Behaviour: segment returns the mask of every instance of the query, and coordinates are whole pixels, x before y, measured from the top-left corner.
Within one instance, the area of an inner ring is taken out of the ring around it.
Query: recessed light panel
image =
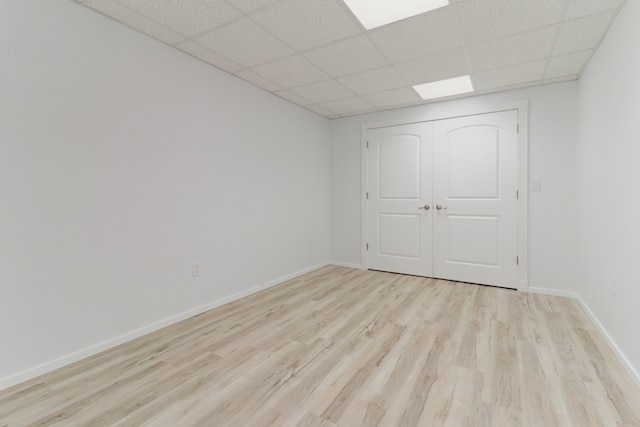
[[[449,5],[449,0],[343,0],[362,24],[368,30],[407,18]]]
[[[449,96],[472,92],[473,88],[469,75],[443,80],[418,85],[412,86],[424,100],[439,98]]]

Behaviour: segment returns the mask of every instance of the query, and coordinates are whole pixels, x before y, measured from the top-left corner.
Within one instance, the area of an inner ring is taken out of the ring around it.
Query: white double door
[[[367,267],[371,269],[513,288],[517,288],[517,160],[517,110],[379,128],[368,130],[367,169]]]

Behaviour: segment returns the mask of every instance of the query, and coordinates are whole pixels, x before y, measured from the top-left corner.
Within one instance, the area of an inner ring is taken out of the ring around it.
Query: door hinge
[[[366,247],[367,252],[369,249],[369,245],[367,242]]]
[[[366,141],[366,147],[368,150],[369,146],[369,141]]]
[[[369,198],[369,194],[370,193],[366,192],[366,197],[367,201]]]
[[[516,199],[519,200],[519,190],[516,190]]]
[[[517,256],[516,259],[516,265],[519,265],[519,256]]]
[[[520,127],[518,123],[517,125],[517,131],[518,135],[520,131]]]

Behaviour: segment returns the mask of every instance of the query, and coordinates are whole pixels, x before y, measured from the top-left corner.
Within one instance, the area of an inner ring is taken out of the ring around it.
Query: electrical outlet
[[[192,276],[195,277],[200,277],[201,275],[201,263],[199,262],[193,262],[192,265]]]
[[[611,287],[611,291],[614,296],[616,296],[618,291],[617,286],[618,288],[618,280],[617,276],[613,275],[612,278]]]

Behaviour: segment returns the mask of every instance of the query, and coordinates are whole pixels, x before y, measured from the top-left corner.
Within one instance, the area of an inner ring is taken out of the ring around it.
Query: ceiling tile
[[[411,85],[425,83],[459,76],[469,74],[470,72],[465,53],[463,49],[457,49],[439,53],[414,61],[407,62],[396,65],[398,72],[407,84]]]
[[[468,53],[471,66],[474,71],[481,71],[521,63],[528,62],[548,57],[551,53],[556,33],[557,26],[550,26],[542,29],[503,38],[475,45],[468,46]]]
[[[622,4],[623,0],[570,0],[567,10],[565,19],[569,20],[573,19],[616,9]]]
[[[124,24],[148,35],[156,39],[173,45],[185,39],[186,37],[168,28],[153,21],[128,8],[123,6],[112,0],[86,0],[84,4],[115,19]]]
[[[517,33],[528,31],[537,28],[558,23],[561,19],[565,3],[564,1],[556,0],[471,0],[458,5],[461,26],[465,36],[465,40],[468,45]]]
[[[362,99],[358,97],[349,98],[325,103],[318,104],[322,107],[327,109],[331,111],[337,115],[345,115],[352,114],[357,112],[368,111],[374,109],[371,105]]]
[[[292,90],[292,92],[310,101],[315,104],[346,98],[353,97],[353,93],[334,80],[325,80],[327,81],[320,82],[305,86],[300,87]]]
[[[232,23],[212,31],[199,37],[195,40],[216,52],[244,66],[248,67],[286,56],[294,51],[253,22],[249,18],[245,18]]]
[[[177,45],[179,49],[223,70],[229,72],[234,72],[243,68],[242,66],[231,61],[210,50],[204,46],[197,43],[191,40],[186,40],[186,41]]]
[[[283,87],[284,88],[291,88],[306,85],[328,79],[327,75],[316,67],[301,55],[296,55],[254,67],[254,69],[257,73]]]
[[[587,50],[566,55],[557,56],[550,59],[545,74],[545,79],[555,78],[564,76],[579,75],[586,63],[592,55],[593,50]]]
[[[383,53],[387,59],[395,63],[412,60],[438,52],[462,47],[463,43],[453,8],[448,8],[432,12],[382,27],[370,33],[370,37]]]
[[[117,0],[118,2],[179,33],[192,37],[214,28],[241,16],[240,12],[221,0]]]
[[[255,13],[253,18],[272,33],[291,46],[300,51],[320,46],[364,31],[362,27],[356,22],[343,3],[339,0],[285,0],[270,7]]]
[[[392,89],[392,90],[376,93],[363,96],[364,99],[376,107],[381,108],[389,107],[399,105],[417,104],[424,102],[413,88],[409,87],[401,87],[403,88]]]
[[[291,102],[298,105],[305,106],[312,104],[309,100],[303,98],[290,90],[283,90],[274,92],[274,94]]]
[[[270,5],[274,3],[279,0],[226,0],[226,1],[244,12],[248,13],[256,10],[263,7]]]
[[[86,5],[121,22],[294,103],[328,117],[338,117],[423,102],[410,86],[470,74],[477,94],[577,79],[625,0],[451,0],[451,6],[397,22],[366,32],[342,0],[80,0]]]
[[[492,70],[475,73],[473,77],[474,87],[475,91],[480,91],[504,88],[518,84],[538,81],[542,79],[546,64],[546,60],[541,60],[528,63],[515,65]]]
[[[606,32],[611,22],[612,17],[612,13],[608,12],[603,14],[593,15],[563,23],[559,32],[554,53],[556,55],[595,48]]]
[[[342,40],[328,46],[313,50],[305,54],[307,58],[330,75],[335,77],[352,74],[371,69],[378,68],[387,64],[385,59],[365,34],[350,39]]]
[[[396,71],[391,66],[352,75],[339,78],[340,83],[355,93],[361,95],[378,91],[396,88],[404,85],[405,83]]]
[[[272,92],[281,89],[281,87],[260,75],[251,69],[246,69],[235,73],[235,75],[245,80],[266,90]]]

